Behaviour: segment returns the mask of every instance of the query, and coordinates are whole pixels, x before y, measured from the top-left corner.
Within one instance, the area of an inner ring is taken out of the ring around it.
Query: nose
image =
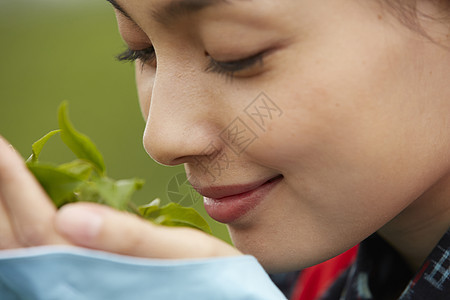
[[[143,140],[146,151],[157,162],[164,165],[176,165],[193,161],[197,156],[214,155],[211,151],[217,152],[221,145],[219,136],[221,125],[219,113],[220,109],[213,99],[214,95],[209,91],[204,82],[195,82],[195,76],[186,72],[180,73],[170,72],[157,72],[154,80]]]

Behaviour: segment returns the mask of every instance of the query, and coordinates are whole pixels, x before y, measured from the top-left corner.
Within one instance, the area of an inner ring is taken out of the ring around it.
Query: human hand
[[[241,255],[239,251],[222,241],[197,230],[188,228],[174,228],[155,225],[134,215],[117,211],[108,207],[91,203],[77,203],[66,205],[58,211],[35,179],[28,170],[19,155],[13,151],[6,141],[0,138],[0,249],[5,249],[58,244],[74,245],[121,254],[141,257],[175,259]]]

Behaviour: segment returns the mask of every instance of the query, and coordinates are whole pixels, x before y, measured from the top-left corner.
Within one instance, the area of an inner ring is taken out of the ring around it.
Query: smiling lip
[[[274,187],[284,178],[281,174],[272,178],[262,180],[252,183],[243,185],[223,186],[201,188],[197,188],[197,191],[204,196],[204,205],[207,212],[212,218],[219,222],[226,223],[230,223],[238,219],[257,206]]]

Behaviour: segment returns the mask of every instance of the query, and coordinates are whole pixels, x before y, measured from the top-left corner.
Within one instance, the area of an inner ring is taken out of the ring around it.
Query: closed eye
[[[212,72],[224,75],[228,78],[232,78],[235,73],[250,69],[251,68],[258,64],[261,68],[263,65],[263,59],[266,53],[267,53],[265,50],[254,55],[241,59],[229,61],[218,61],[214,59],[210,56],[210,60],[208,65],[205,71]]]
[[[219,61],[214,59],[207,54],[209,57],[209,63],[205,70],[207,72],[211,72],[219,74],[224,75],[228,78],[233,78],[235,73],[247,70],[257,65],[261,67],[263,66],[264,60],[263,62],[264,57],[267,53],[267,51],[263,51],[254,55],[241,59],[229,61]],[[127,49],[123,52],[117,55],[116,59],[120,61],[126,61],[133,62],[138,60],[143,64],[150,64],[156,66],[156,54],[153,46],[147,48],[139,50]]]

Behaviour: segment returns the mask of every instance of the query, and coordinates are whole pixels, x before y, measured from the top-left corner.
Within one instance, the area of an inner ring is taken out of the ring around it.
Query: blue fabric
[[[123,299],[129,300],[138,299],[163,299],[204,300],[220,299],[271,300],[286,299],[273,283],[255,258],[251,256],[245,256],[188,260],[165,260],[136,258],[75,247],[47,246],[22,249],[0,251],[0,300],[33,299],[57,300],[102,299],[114,300]]]

